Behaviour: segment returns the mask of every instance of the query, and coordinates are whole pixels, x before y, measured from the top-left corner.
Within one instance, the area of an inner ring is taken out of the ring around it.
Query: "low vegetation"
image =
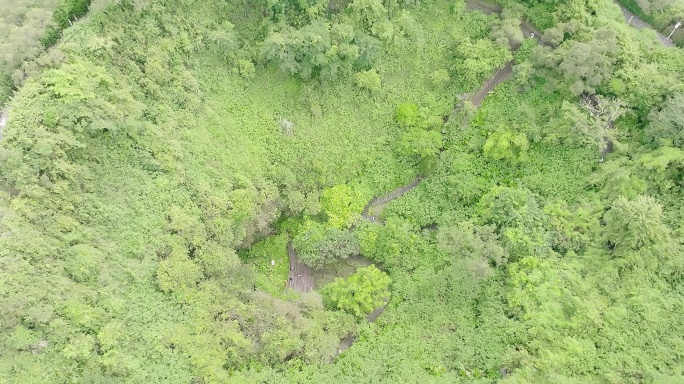
[[[411,383],[678,382],[684,380],[684,253],[682,249],[684,146],[683,53],[628,25],[613,1],[503,1],[498,4],[470,4],[503,10],[500,14],[469,9],[463,1],[355,0],[190,1],[130,0],[90,2],[61,1],[13,2],[0,21],[0,75],[7,91],[0,91],[10,114],[0,145],[0,382],[253,383]],[[312,268],[330,270],[350,260],[365,258],[355,272],[327,279],[317,291],[302,294],[285,289],[290,275],[288,245]],[[512,61],[513,73],[475,108],[466,100],[500,67]],[[363,211],[371,200],[417,180],[421,183],[400,197]],[[519,31],[523,18],[542,30],[539,40]],[[337,356],[340,342],[351,335],[355,344]],[[367,322],[369,312],[386,307],[376,322]],[[656,13],[679,5],[649,3]]]

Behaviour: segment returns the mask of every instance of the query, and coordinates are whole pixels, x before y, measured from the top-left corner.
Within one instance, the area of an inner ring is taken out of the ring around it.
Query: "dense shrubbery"
[[[0,20],[0,106],[9,100],[15,85],[22,85],[27,76],[39,72],[36,66],[41,67],[54,59],[42,58],[33,63],[29,62],[44,53],[44,49],[53,46],[58,40],[62,31],[69,26],[70,21],[74,21],[87,13],[92,0],[56,0],[24,1],[9,0],[0,2],[0,7],[3,11]]]
[[[502,17],[464,10],[463,3],[404,1],[120,1],[94,14],[72,29],[68,21],[85,13],[88,1],[45,2],[43,11],[26,12],[26,22],[47,26],[51,7],[56,28],[66,28],[51,57],[27,66],[34,74],[15,97],[0,146],[0,199],[2,207],[0,246],[0,381],[15,382],[378,382],[609,382],[682,381],[682,245],[684,152],[680,109],[684,55],[655,45],[649,37],[623,23],[612,2],[525,1],[526,9],[510,3]],[[332,269],[349,256],[361,255],[376,263],[305,295],[286,291],[289,242],[307,265]],[[516,60],[512,79],[496,88],[476,112],[467,106],[452,113],[453,106],[510,59]],[[367,201],[415,179],[420,172],[425,178],[417,188],[373,212],[384,225],[359,219]],[[522,37],[516,28],[523,14],[538,22],[545,15],[544,47]],[[341,339],[353,334],[357,343],[331,363]],[[387,303],[387,309],[374,325],[362,321],[369,312]],[[4,73],[29,57],[3,58]],[[513,56],[508,45],[522,45]]]

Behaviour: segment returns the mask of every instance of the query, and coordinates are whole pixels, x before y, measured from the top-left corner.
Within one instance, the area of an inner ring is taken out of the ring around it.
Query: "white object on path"
[[[673,34],[682,24],[681,22],[677,22],[674,28],[670,34],[669,34],[667,38],[670,39]]]
[[[8,120],[8,113],[5,109],[5,111],[0,112],[0,140],[2,137],[2,131],[4,128]]]
[[[8,119],[8,115],[7,111],[2,111],[0,114],[0,129],[3,129]]]

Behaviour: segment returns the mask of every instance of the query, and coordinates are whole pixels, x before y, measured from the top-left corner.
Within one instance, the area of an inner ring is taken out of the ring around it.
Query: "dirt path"
[[[660,42],[667,47],[675,47],[674,43],[669,39],[665,36],[660,33],[654,28],[650,25],[638,17],[633,13],[619,3],[616,3],[620,8],[624,17],[628,24],[638,29],[650,29],[656,31],[657,37]]]
[[[507,80],[512,74],[513,61],[511,60],[498,69],[491,77],[484,82],[480,89],[474,92],[468,99],[475,107],[479,107],[482,102],[497,85]],[[419,176],[407,185],[398,188],[386,194],[373,198],[364,208],[362,212],[362,218],[381,225],[385,224],[369,214],[370,209],[375,206],[385,204],[405,194],[418,186],[424,177]],[[497,5],[476,0],[466,1],[466,8],[470,10],[478,10],[489,14],[501,12],[501,8]],[[521,28],[525,37],[534,37],[540,42],[541,34],[528,23],[523,21]],[[335,355],[332,360],[336,359],[342,352],[352,346],[356,339],[354,335],[350,335],[341,342]],[[367,318],[367,322],[375,322],[380,315],[384,312],[386,306],[382,306],[373,311]]]
[[[376,223],[383,225],[384,223],[369,214],[369,211],[372,207],[380,205],[385,204],[403,195],[413,189],[419,185],[423,178],[422,176],[418,176],[418,177],[408,184],[404,186],[398,188],[386,194],[373,198],[364,208],[361,215],[363,219]]]
[[[484,82],[480,89],[474,92],[467,100],[476,107],[479,107],[483,101],[496,86],[510,78],[512,74],[513,61],[511,60],[498,69],[491,77]],[[423,178],[419,176],[410,183],[404,186],[398,188],[384,195],[373,198],[364,208],[362,214],[362,218],[382,225],[383,223],[373,216],[369,215],[369,212],[372,207],[385,204],[405,194],[419,185]],[[489,14],[499,13],[503,10],[499,5],[478,0],[468,0],[466,3],[466,9],[480,11]],[[528,22],[524,20],[521,24],[521,29],[526,38],[532,37],[536,39],[541,43],[541,33]],[[512,48],[514,51],[517,47]],[[459,109],[458,105],[455,110]]]
[[[310,292],[313,287],[313,278],[309,267],[300,262],[292,245],[288,243],[288,252],[290,260],[290,277],[288,281],[288,287],[298,292]],[[480,89],[474,92],[468,99],[475,107],[479,107],[483,101],[496,86],[505,81],[512,75],[513,59],[498,69],[491,77],[484,82]],[[418,186],[423,179],[421,175],[408,184],[400,187],[383,195],[373,198],[364,208],[361,215],[363,219],[377,224],[384,225],[382,221],[369,214],[370,208],[385,204],[405,194]],[[467,0],[466,9],[481,11],[489,14],[500,13],[502,9],[498,5],[477,0]],[[537,30],[527,21],[523,21],[520,26],[525,38],[534,38],[541,43],[541,33]],[[350,335],[341,342],[335,355],[331,360],[335,360],[342,352],[352,346],[356,340],[356,336]],[[367,322],[375,322],[380,315],[385,311],[385,305],[374,310],[367,318]],[[518,47],[512,47],[513,51]]]

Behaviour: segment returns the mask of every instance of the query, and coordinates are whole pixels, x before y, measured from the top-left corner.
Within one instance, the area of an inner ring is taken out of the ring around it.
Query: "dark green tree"
[[[677,147],[684,149],[684,93],[677,93],[665,102],[660,108],[652,110],[648,117],[650,122],[645,131],[649,140],[658,146],[663,145],[667,145]]]
[[[306,264],[315,268],[319,268],[350,256],[357,255],[360,251],[359,243],[354,232],[347,230],[342,230],[334,228],[326,228],[325,226],[312,222],[306,230],[295,237],[293,243],[298,252],[299,258]]]
[[[600,86],[606,83],[613,75],[620,52],[617,38],[615,32],[611,29],[604,28],[596,30],[592,39],[585,41],[575,41],[565,44],[554,50],[547,47],[540,46],[536,48],[531,56],[534,63],[543,70],[539,73],[549,81],[567,90],[573,95],[578,96],[584,93],[595,94]]]
[[[285,73],[297,75],[306,80],[313,78],[317,78],[325,80],[334,80],[340,77],[350,75],[361,57],[361,50],[354,42],[355,34],[352,26],[345,24],[332,24],[322,21],[317,21],[298,29],[287,28],[279,32],[270,33],[261,45],[261,56],[265,61],[274,63]],[[367,65],[372,58],[373,54],[366,50],[362,62]]]

